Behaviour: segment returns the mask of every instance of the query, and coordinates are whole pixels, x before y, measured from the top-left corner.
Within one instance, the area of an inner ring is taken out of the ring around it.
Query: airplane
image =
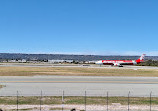
[[[142,54],[142,55],[139,59],[135,60],[102,60],[95,62],[95,64],[102,65],[109,65],[114,66],[123,67],[123,65],[134,65],[138,64],[142,62],[144,62],[144,58],[146,54]]]

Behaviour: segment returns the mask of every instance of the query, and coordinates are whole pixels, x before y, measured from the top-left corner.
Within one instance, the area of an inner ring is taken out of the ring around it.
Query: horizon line
[[[4,53],[3,52],[1,53],[0,54],[34,54],[36,55],[39,54],[43,55],[41,54],[45,55],[43,54],[48,55],[54,55],[52,54],[57,55],[81,55],[90,56],[88,55],[93,56],[93,55],[96,56],[142,56],[137,54],[137,55],[132,54],[134,55],[130,54],[132,55],[128,54],[121,54],[123,55],[119,54],[112,54],[108,55],[98,54],[80,54],[66,53],[20,53],[16,52],[16,53],[15,52],[13,53],[9,52],[11,53],[6,53],[8,52]],[[150,56],[151,56],[151,55],[150,54]],[[156,56],[156,55],[155,54],[155,56]]]

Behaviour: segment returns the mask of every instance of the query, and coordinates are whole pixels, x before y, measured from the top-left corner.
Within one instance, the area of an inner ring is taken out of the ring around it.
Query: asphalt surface
[[[124,67],[114,67],[110,65],[102,65],[88,64],[52,64],[44,63],[46,64],[38,63],[40,64],[25,63],[2,63],[1,62],[0,67],[80,67],[95,68],[104,68],[119,69],[135,69],[133,70],[142,69],[158,69],[158,67],[148,66],[138,66],[128,65],[124,65]]]
[[[46,96],[62,96],[64,90],[64,95],[67,96],[84,96],[86,91],[87,96],[106,96],[107,92],[109,93],[109,96],[127,96],[129,91],[130,91],[130,96],[149,96],[151,91],[152,91],[152,96],[158,96],[157,91],[158,93],[158,78],[156,77],[104,77],[84,76],[41,76],[25,77],[21,77],[1,76],[0,79],[0,85],[4,85],[6,87],[3,87],[0,91],[0,95],[3,96],[16,96],[17,90],[19,94],[19,95],[26,96],[36,96],[40,95],[42,90],[43,95]]]

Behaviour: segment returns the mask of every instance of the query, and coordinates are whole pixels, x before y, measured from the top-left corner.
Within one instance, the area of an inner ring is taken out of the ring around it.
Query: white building
[[[73,60],[48,60],[49,63],[73,63]]]

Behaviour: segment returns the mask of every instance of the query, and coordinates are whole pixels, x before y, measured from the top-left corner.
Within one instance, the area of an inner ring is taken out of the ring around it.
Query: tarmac
[[[4,85],[4,87],[0,89],[0,96],[16,96],[18,90],[18,94],[22,96],[40,96],[42,91],[43,96],[62,96],[64,92],[64,96],[84,96],[86,92],[87,97],[88,96],[107,96],[107,92],[108,92],[108,96],[128,96],[130,90],[130,96],[139,97],[149,97],[152,90],[152,96],[154,97],[158,97],[158,77],[106,77],[86,76],[35,76],[31,77],[9,76],[1,76],[0,79],[0,85]]]
[[[102,65],[88,64],[57,64],[41,63],[37,64],[36,62],[36,64],[28,63],[2,63],[1,62],[0,67],[78,67],[93,68],[104,68],[119,69],[135,69],[133,70],[142,69],[158,69],[158,67],[148,66],[137,66],[129,65],[125,65],[122,67],[116,67],[108,65]]]

